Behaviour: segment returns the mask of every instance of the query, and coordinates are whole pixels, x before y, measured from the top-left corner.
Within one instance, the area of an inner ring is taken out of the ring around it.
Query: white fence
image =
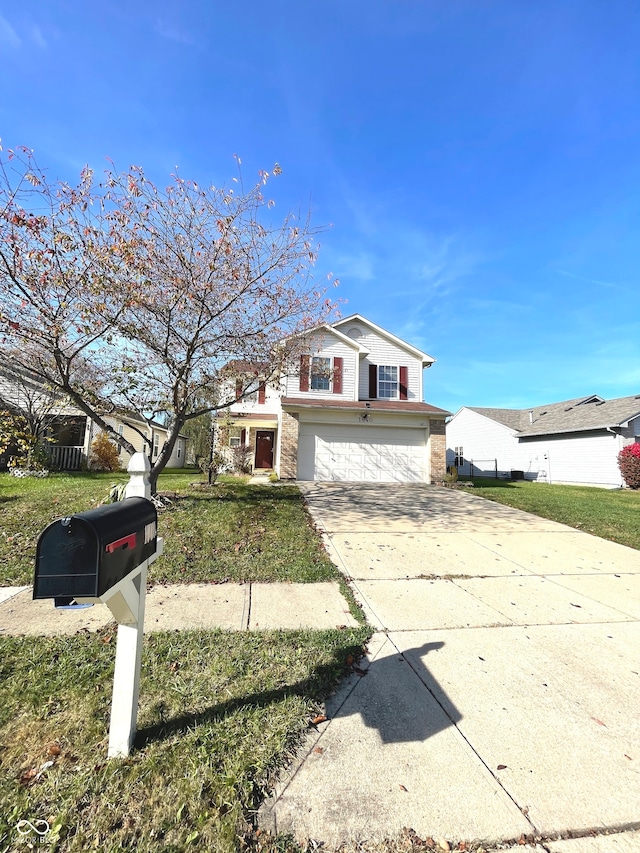
[[[83,446],[65,446],[49,445],[46,450],[50,460],[51,467],[58,470],[67,471],[81,470],[84,457],[84,450]]]

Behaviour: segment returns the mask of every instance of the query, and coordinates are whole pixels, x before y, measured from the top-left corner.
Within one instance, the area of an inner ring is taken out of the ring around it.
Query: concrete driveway
[[[327,704],[327,722],[320,724],[262,812],[261,821],[270,828],[335,846],[344,841],[392,836],[409,826],[420,836],[462,841],[506,842],[523,836],[542,839],[540,851],[640,851],[640,553],[564,526],[457,491],[422,485],[313,484],[302,484],[314,520],[323,531],[333,559],[347,575],[375,631],[362,675],[354,673]]]

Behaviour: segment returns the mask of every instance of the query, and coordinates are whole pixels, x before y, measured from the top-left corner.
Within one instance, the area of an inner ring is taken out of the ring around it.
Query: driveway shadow
[[[418,530],[425,526],[457,530],[467,526],[480,524],[488,528],[508,522],[520,526],[529,523],[527,514],[513,508],[487,500],[478,495],[422,483],[406,484],[379,483],[375,484],[359,483],[314,483],[299,484],[311,511],[318,513],[327,530],[360,529],[371,529],[372,526],[390,530],[402,525]]]
[[[447,698],[447,713],[435,696],[446,696],[421,659],[424,655],[436,652],[445,645],[441,642],[428,643],[400,654],[386,637],[376,657],[364,670],[355,665],[353,674],[343,681],[334,695],[326,703],[328,720],[359,714],[367,727],[377,729],[383,743],[424,741],[446,728],[457,723],[462,717]],[[308,679],[276,689],[244,695],[208,707],[200,711],[165,718],[160,707],[155,708],[160,721],[137,729],[135,748],[142,748],[155,741],[161,741],[180,733],[185,733],[201,723],[216,723],[244,706],[266,707],[293,695],[317,699],[319,685],[328,681],[333,668],[329,665],[317,669]]]
[[[357,681],[353,680],[327,702],[327,715],[331,720],[359,714],[366,727],[377,729],[382,743],[421,742],[460,721],[462,717],[421,659],[426,655],[435,653],[446,645],[442,642],[433,642],[399,653],[390,640],[386,639],[373,660]],[[445,712],[441,699],[446,704]]]

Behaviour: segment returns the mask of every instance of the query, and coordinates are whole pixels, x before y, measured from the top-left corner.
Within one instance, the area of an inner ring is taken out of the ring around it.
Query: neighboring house
[[[168,436],[168,429],[160,424],[152,421],[150,425],[147,421],[130,414],[110,414],[103,417],[116,431],[133,444],[137,451],[148,453],[152,465],[157,458]],[[186,466],[187,436],[179,435],[167,464],[167,468],[178,468]],[[87,428],[83,450],[83,454],[88,458],[90,454],[91,443],[101,430],[94,422],[87,418]],[[122,467],[126,468],[131,457],[125,450],[120,449],[119,456]]]
[[[0,406],[15,411],[26,411],[45,425],[43,432],[47,439],[44,445],[52,466],[59,470],[79,470],[87,466],[91,452],[91,444],[100,431],[99,427],[87,416],[63,398],[53,394],[34,378],[0,366]],[[153,464],[159,454],[168,434],[168,429],[154,422],[150,424],[130,413],[116,413],[102,416],[108,423],[135,446],[137,451],[147,452]],[[185,460],[187,437],[180,435],[176,442],[167,467],[182,467],[186,464]],[[122,467],[126,468],[131,456],[123,449],[119,454]],[[143,435],[149,440],[149,445],[144,441]]]
[[[547,482],[596,485],[618,488],[624,484],[617,463],[617,456],[624,445],[640,441],[640,395],[607,400],[595,395],[526,409],[507,409],[462,407],[447,424],[447,466],[457,466],[459,474],[504,477],[512,476]]]
[[[219,442],[226,446],[249,445],[254,469],[273,470],[283,479],[328,481],[403,482],[441,482],[445,473],[444,425],[448,412],[423,402],[423,369],[432,365],[433,358],[356,313],[333,324],[321,326],[306,335],[306,351],[279,381],[260,383],[260,367],[254,368],[255,379],[245,384],[251,395],[232,406],[229,413],[220,412],[217,420]],[[231,363],[245,379],[237,379],[236,395],[240,397],[247,374],[247,364]]]

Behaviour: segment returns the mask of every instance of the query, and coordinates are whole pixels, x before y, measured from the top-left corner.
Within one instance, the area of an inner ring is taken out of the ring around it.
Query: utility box
[[[157,511],[152,502],[143,497],[132,497],[119,502],[57,520],[48,526],[40,535],[37,546],[33,594],[33,599],[66,598],[98,598],[102,596],[148,559],[153,558],[157,550]]]
[[[511,470],[510,475],[510,479],[513,480],[524,480],[524,471],[518,470]]]

